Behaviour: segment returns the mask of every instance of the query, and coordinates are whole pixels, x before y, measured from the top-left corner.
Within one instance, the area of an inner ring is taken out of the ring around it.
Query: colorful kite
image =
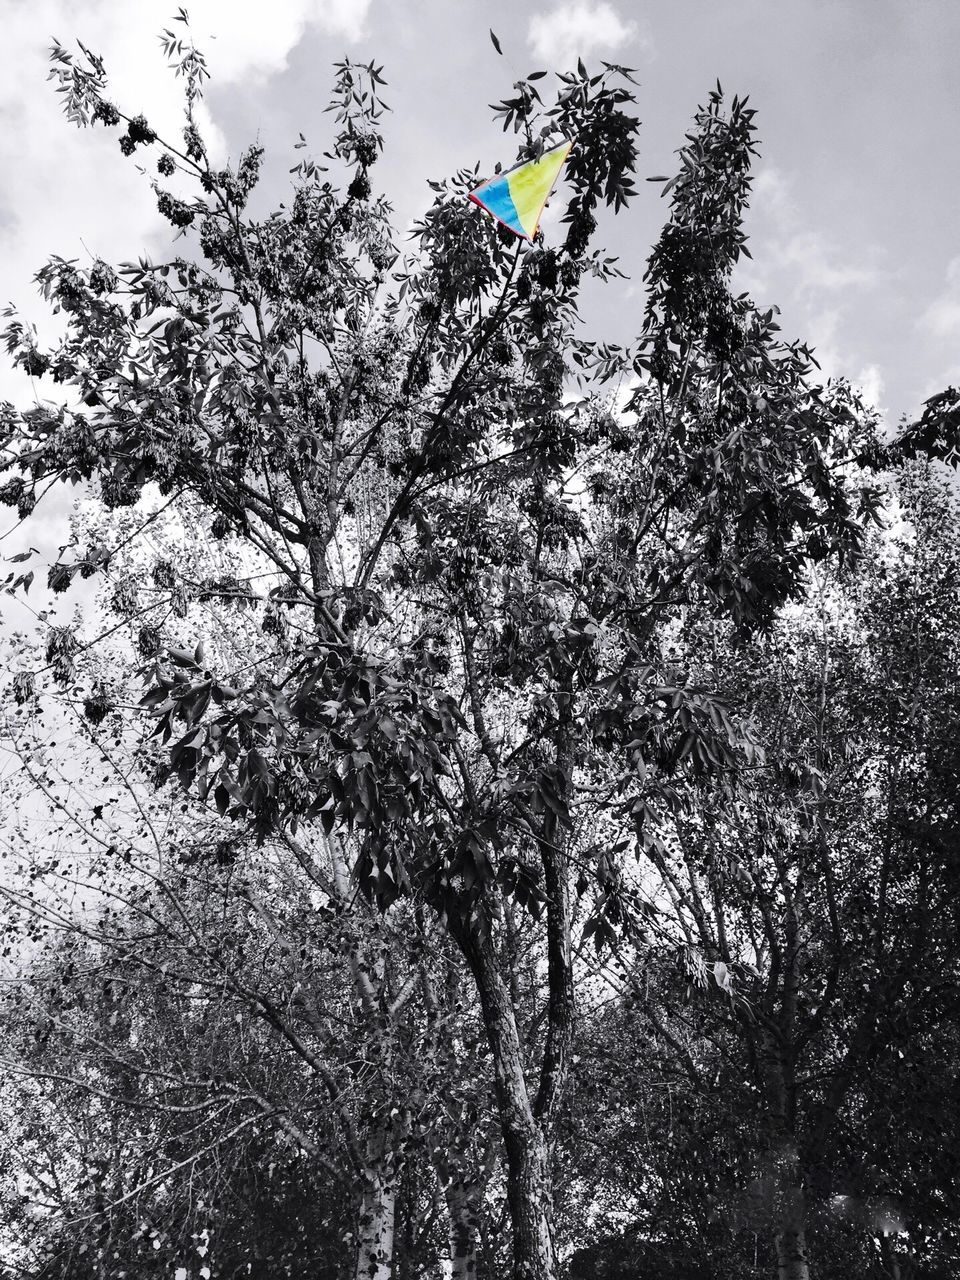
[[[468,196],[470,200],[485,209],[514,234],[532,241],[536,235],[541,215],[572,145],[571,141],[566,139],[544,152],[538,160],[525,161],[483,183]]]

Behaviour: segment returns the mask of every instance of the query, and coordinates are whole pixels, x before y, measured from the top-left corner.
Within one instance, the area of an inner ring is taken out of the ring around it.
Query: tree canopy
[[[635,83],[625,67],[524,77],[493,110],[525,160],[571,137],[560,222],[525,247],[466,201],[475,169],[439,181],[405,251],[375,181],[386,87],[379,65],[336,64],[328,151],[296,162],[282,203],[264,212],[259,144],[222,169],[212,162],[196,121],[207,67],[189,38],[166,34],[166,53],[186,90],[183,136],[169,140],[113,102],[97,55],[53,47],[53,73],[69,120],[116,131],[122,155],[142,161],[172,233],[169,257],[121,264],[51,260],[36,277],[65,330],[49,350],[16,315],[5,329],[9,355],[56,397],[2,412],[2,499],[29,526],[64,483],[82,494],[68,540],[46,578],[54,598],[82,587],[76,615],[45,609],[39,639],[17,635],[3,732],[16,757],[5,887],[15,1094],[7,1219],[27,1275],[431,1275],[493,1276],[744,1275],[934,1274],[955,1259],[950,1166],[934,1102],[955,1073],[956,907],[953,718],[957,669],[955,501],[934,468],[952,457],[950,391],[892,445],[848,381],[818,382],[813,354],[735,286],[757,146],[753,106],[711,89],[662,184],[667,222],[649,257],[635,341],[624,348],[585,331],[578,304],[588,281],[615,293],[623,276],[596,237],[638,197]],[[6,590],[28,593],[39,563],[26,552]]]

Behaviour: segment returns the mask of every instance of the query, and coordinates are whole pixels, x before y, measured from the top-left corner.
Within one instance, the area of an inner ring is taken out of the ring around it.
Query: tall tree
[[[556,1116],[567,1085],[573,1029],[572,879],[598,895],[592,927],[604,938],[624,914],[619,862],[691,794],[676,777],[729,777],[756,753],[749,727],[732,719],[714,690],[686,678],[665,643],[694,609],[749,634],[805,590],[807,562],[854,554],[876,497],[847,474],[864,444],[859,404],[842,383],[825,391],[811,384],[806,350],[779,339],[774,318],[731,291],[755,149],[753,111],[735,97],[726,115],[719,87],[696,117],[671,188],[670,218],[649,262],[643,333],[630,353],[584,339],[576,324],[582,277],[617,278],[614,262],[590,246],[599,205],[628,203],[637,150],[626,71],[562,74],[555,102],[544,104],[536,72],[496,112],[532,157],[557,133],[573,138],[563,242],[515,248],[463,198],[475,175],[465,170],[445,184],[416,230],[414,256],[399,262],[384,200],[372,198],[369,173],[380,151],[380,68],[338,64],[331,163],[348,171],[345,192],[310,158],[296,168],[292,199],[266,218],[246,212],[262,156],[251,147],[234,170],[212,168],[192,114],[206,68],[196,50],[171,38],[168,47],[187,83],[187,128],[176,146],[109,102],[100,61],[53,51],[67,112],[76,122],[124,126],[120,149],[158,148],[158,207],[179,230],[197,226],[202,259],[86,268],[55,259],[39,275],[47,296],[67,314],[67,336],[49,353],[15,320],[7,346],[23,366],[73,388],[84,404],[5,415],[6,499],[28,516],[42,490],[58,480],[97,480],[108,505],[151,503],[151,521],[172,512],[242,546],[253,571],[271,577],[278,643],[253,664],[220,669],[192,646],[164,649],[153,663],[146,701],[182,786],[265,839],[309,830],[352,843],[360,887],[383,910],[405,895],[427,904],[462,954],[476,986],[496,1078],[517,1280],[543,1280],[556,1274],[550,1168]],[[513,907],[537,920],[546,959],[540,1036],[525,1045],[510,980]],[[59,586],[110,560],[108,544],[52,567]],[[65,630],[50,638],[50,657],[66,675],[77,638]],[[627,373],[638,382],[623,412],[610,400],[603,383]]]

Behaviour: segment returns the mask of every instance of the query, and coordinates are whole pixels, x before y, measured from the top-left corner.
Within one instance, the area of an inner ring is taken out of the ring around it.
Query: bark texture
[[[795,1133],[796,1105],[796,1085],[793,1056],[786,1036],[767,1033],[758,1048],[764,1088],[770,1148],[770,1172],[774,1180],[776,1209],[775,1244],[779,1280],[810,1280],[805,1233],[806,1203],[802,1165]],[[796,969],[791,959],[785,984],[788,1005],[792,999],[793,980],[788,976]]]
[[[475,1280],[477,1267],[478,1221],[477,1207],[469,1187],[459,1181],[454,1183],[447,1189],[446,1198],[449,1215],[449,1244],[451,1263],[451,1280]]]
[[[490,933],[473,933],[461,943],[477,983],[485,1026],[495,1066],[497,1096],[507,1164],[507,1188],[513,1235],[513,1280],[555,1280],[557,1272],[551,1225],[552,1192],[548,1141],[534,1111],[524,1073],[524,1064],[514,1009]]]
[[[371,1162],[365,1169],[357,1233],[358,1241],[355,1280],[392,1280],[397,1189],[395,1168],[392,1153],[383,1150],[384,1142],[375,1138],[370,1143]]]
[[[785,1212],[780,1231],[776,1235],[776,1247],[778,1267],[778,1280],[810,1280],[801,1202],[799,1213],[791,1210]]]

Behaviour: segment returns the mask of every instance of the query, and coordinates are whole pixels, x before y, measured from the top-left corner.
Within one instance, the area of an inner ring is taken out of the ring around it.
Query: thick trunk
[[[511,1212],[514,1249],[514,1280],[556,1280],[556,1263],[550,1221],[551,1189],[548,1153],[545,1140],[535,1127],[523,1135],[522,1141],[507,1144],[508,1166],[508,1197]]]
[[[364,1171],[364,1182],[358,1222],[356,1280],[391,1280],[393,1272],[394,1239],[397,1189],[394,1163],[391,1152],[373,1149],[384,1145],[375,1140],[371,1145],[371,1154],[375,1157]]]
[[[758,1047],[765,1094],[769,1140],[769,1172],[775,1183],[776,1207],[775,1245],[779,1280],[810,1280],[805,1233],[806,1204],[803,1171],[795,1134],[796,1090],[792,1058],[778,1036],[766,1035]]]
[[[775,1239],[778,1268],[778,1280],[811,1280],[807,1258],[804,1222],[804,1203],[802,1193],[799,1187],[786,1188],[785,1201],[782,1208],[780,1224]]]
[[[464,950],[478,986],[484,1023],[495,1066],[497,1097],[507,1165],[507,1190],[513,1238],[513,1280],[556,1280],[556,1265],[551,1226],[551,1186],[548,1141],[534,1113],[524,1074],[523,1060],[514,1010],[498,962],[492,939],[488,933],[463,939]]]

